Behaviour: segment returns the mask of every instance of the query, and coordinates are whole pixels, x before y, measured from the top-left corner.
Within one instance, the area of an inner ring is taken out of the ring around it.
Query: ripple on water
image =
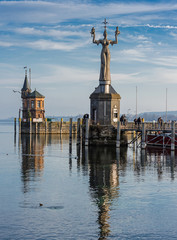
[[[44,209],[57,210],[64,209],[64,206],[58,205],[54,205],[50,206],[41,204],[41,203],[37,205],[32,205],[27,203],[23,204],[25,203],[21,204],[20,205],[21,208],[37,209]]]

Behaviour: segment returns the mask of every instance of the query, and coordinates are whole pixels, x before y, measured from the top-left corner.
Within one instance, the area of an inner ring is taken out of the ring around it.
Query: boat
[[[152,146],[167,147],[171,147],[171,133],[165,133],[161,132],[157,133],[157,132],[155,133],[147,134],[146,138],[146,142],[147,146]],[[174,143],[176,148],[177,148],[177,134],[175,134],[175,139]]]

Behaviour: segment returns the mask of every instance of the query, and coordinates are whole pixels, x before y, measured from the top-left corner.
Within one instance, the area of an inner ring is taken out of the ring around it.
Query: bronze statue
[[[105,29],[103,34],[104,38],[105,39],[95,40],[95,30],[94,26],[91,30],[91,35],[93,38],[93,43],[98,44],[96,45],[102,44],[101,59],[100,79],[98,80],[103,81],[111,81],[110,68],[110,55],[109,44],[113,45],[118,43],[118,41],[117,37],[120,33],[120,30],[119,32],[118,27],[116,27],[115,36],[115,41],[109,40],[107,38],[106,23],[107,25],[106,18],[104,22],[103,22],[105,25]]]

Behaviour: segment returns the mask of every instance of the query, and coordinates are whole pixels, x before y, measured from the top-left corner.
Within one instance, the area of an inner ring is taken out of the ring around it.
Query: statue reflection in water
[[[110,214],[110,207],[113,200],[118,198],[119,194],[119,184],[118,165],[119,157],[120,153],[116,155],[116,149],[109,147],[97,147],[93,147],[85,148],[82,154],[82,163],[88,166],[90,186],[90,193],[95,202],[98,207],[98,222],[100,231],[99,235],[99,239],[107,239],[110,233],[110,226],[109,222]]]

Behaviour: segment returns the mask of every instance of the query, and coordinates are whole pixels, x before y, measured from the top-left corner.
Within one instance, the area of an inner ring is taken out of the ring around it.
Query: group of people
[[[138,128],[143,121],[144,123],[144,119],[140,117],[139,118],[135,118],[134,120],[135,126],[138,126]],[[127,122],[127,119],[125,114],[123,114],[120,118],[121,125],[122,125],[126,126]]]
[[[144,118],[139,117],[134,119],[135,126],[139,126],[138,127],[140,126],[143,121],[144,123]],[[123,114],[120,118],[121,125],[122,125],[126,126],[127,122],[127,119],[125,114]],[[158,123],[158,127],[161,128],[162,128],[163,124],[163,120],[160,116],[157,121]]]
[[[120,118],[121,125],[122,125],[126,126],[127,120],[126,115],[124,113]]]
[[[138,119],[136,118],[135,117],[134,122],[136,127],[138,124],[138,128],[143,121],[144,123],[144,119],[140,117]]]

